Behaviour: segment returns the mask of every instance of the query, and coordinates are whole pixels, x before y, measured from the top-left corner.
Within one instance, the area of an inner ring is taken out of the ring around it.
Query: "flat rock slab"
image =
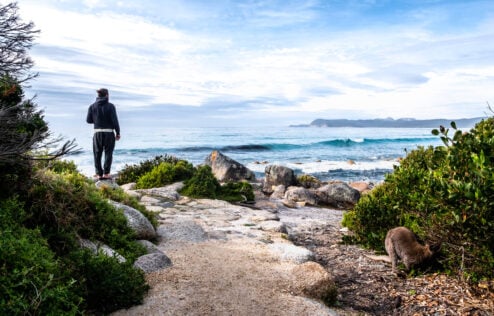
[[[189,242],[199,242],[204,241],[208,239],[208,235],[202,227],[202,226],[191,220],[184,220],[182,221],[176,221],[171,224],[163,224],[158,227],[157,232],[158,236],[161,237],[164,243],[168,243],[176,241]]]

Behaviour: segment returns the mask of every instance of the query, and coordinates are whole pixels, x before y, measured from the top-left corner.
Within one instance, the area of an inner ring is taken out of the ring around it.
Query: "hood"
[[[103,105],[107,103],[108,103],[108,97],[97,97],[95,103],[99,105]]]

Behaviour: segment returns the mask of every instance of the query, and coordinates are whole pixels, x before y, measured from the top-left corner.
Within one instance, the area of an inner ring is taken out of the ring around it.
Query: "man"
[[[103,88],[96,91],[98,96],[93,104],[89,106],[87,117],[87,123],[94,124],[93,146],[93,150],[96,175],[100,180],[111,179],[110,171],[112,162],[112,157],[115,144],[115,140],[120,140],[120,129],[115,107],[112,103],[109,102],[109,94],[107,89]],[[103,150],[105,155],[104,164],[102,169],[101,161],[103,152]]]

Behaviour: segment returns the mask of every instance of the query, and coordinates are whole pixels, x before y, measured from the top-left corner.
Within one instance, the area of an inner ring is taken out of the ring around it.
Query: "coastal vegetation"
[[[494,117],[489,117],[479,122],[468,132],[461,132],[453,121],[450,128],[442,127],[431,132],[443,140],[443,146],[419,148],[410,152],[387,178],[369,194],[362,197],[353,210],[345,215],[343,222],[354,234],[354,241],[374,249],[383,250],[383,241],[389,229],[398,226],[407,226],[421,238],[436,243],[442,243],[441,256],[438,260],[444,271],[461,276],[472,282],[494,278],[494,192]]]
[[[211,167],[205,165],[194,167],[190,162],[167,155],[155,157],[133,165],[126,165],[118,174],[117,183],[122,184],[132,182],[136,182],[136,188],[141,189],[164,186],[170,184],[180,181],[184,181],[184,186],[179,193],[194,198],[202,198],[219,199],[231,202],[254,201],[254,195],[252,185],[246,182],[227,182],[221,185],[213,173]]]
[[[29,72],[32,62],[26,54],[36,32],[32,23],[22,23],[17,14],[17,4],[11,3],[0,8],[0,132],[0,315],[73,315],[106,313],[140,303],[148,289],[143,272],[133,267],[133,261],[146,250],[135,241],[135,233],[129,227],[123,214],[108,203],[107,197],[118,198],[119,192],[111,193],[98,189],[90,180],[78,173],[74,163],[61,161],[56,158],[77,150],[74,141],[68,141],[60,145],[61,139],[52,138],[43,114],[34,101],[24,98],[23,83],[37,75]],[[79,245],[82,239],[101,242],[111,247],[126,258],[126,262],[121,262],[116,258],[87,250]]]
[[[124,215],[106,201],[111,194],[112,199],[126,201],[130,204],[137,204],[128,197],[124,198],[121,193],[98,189],[90,180],[78,173],[73,163],[57,160],[50,156],[30,148],[20,153],[13,151],[11,155],[3,156],[0,162],[2,188],[0,202],[0,279],[2,286],[0,290],[0,314],[10,315],[19,314],[79,314],[85,311],[108,312],[140,303],[148,288],[143,273],[132,266],[134,260],[146,251],[135,241],[134,233],[128,226]],[[42,112],[30,110],[36,105],[24,111],[21,107],[17,115],[12,117],[11,123],[18,126],[17,133],[22,137],[38,134],[37,126],[44,128]],[[92,253],[79,245],[80,239],[99,241],[111,247],[126,258],[126,262],[119,262],[116,258]],[[16,106],[8,101],[20,99],[12,97],[12,93],[21,94],[22,88],[11,89],[12,80],[6,80],[0,86],[0,109],[4,110]],[[2,148],[11,148],[12,143],[1,141]],[[25,132],[24,125],[33,126],[33,131]],[[39,146],[38,142],[34,142],[33,146]]]

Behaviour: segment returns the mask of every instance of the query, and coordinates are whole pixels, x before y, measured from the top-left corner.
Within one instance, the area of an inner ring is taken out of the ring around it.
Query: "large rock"
[[[110,201],[112,205],[113,205],[118,209],[122,210],[125,217],[130,228],[135,232],[138,239],[154,239],[156,236],[156,232],[154,228],[150,222],[142,213],[135,209],[131,207],[114,201]]]
[[[289,187],[286,191],[284,196],[285,200],[296,202],[301,202],[305,205],[309,205],[316,206],[318,203],[316,194],[312,191],[308,189],[301,187]]]
[[[347,184],[343,182],[334,183],[328,184],[316,190],[316,194],[318,198],[320,205],[330,206],[344,209],[353,207],[357,203],[360,198],[360,192]]]
[[[375,184],[363,181],[359,181],[355,182],[352,182],[348,184],[353,188],[357,190],[362,194],[365,194],[369,192],[373,189],[374,185]]]
[[[240,181],[244,180],[251,181],[255,181],[255,177],[254,173],[243,165],[218,151],[213,151],[205,160],[205,164],[211,167],[212,171],[215,176],[220,182],[233,181]]]
[[[166,242],[172,241],[193,242],[200,242],[208,240],[208,235],[201,225],[198,224],[191,220],[179,220],[172,223],[168,223],[160,225],[158,229],[158,235]]]
[[[142,270],[146,273],[148,273],[156,271],[172,266],[171,260],[163,253],[157,252],[158,253],[153,253],[141,256],[134,262],[134,267],[138,268]]]
[[[147,240],[137,240],[137,243],[141,244],[145,249],[146,247],[147,254],[154,253],[160,253],[161,251],[156,245],[151,242]]]
[[[269,194],[273,193],[274,189],[280,185],[287,187],[294,185],[298,182],[297,181],[293,170],[289,168],[284,166],[274,165],[268,165],[265,169],[265,178],[263,187],[262,192]]]
[[[283,199],[285,195],[286,189],[284,185],[280,185],[273,187],[273,191],[271,195],[270,194],[270,199],[276,200],[280,200]]]

